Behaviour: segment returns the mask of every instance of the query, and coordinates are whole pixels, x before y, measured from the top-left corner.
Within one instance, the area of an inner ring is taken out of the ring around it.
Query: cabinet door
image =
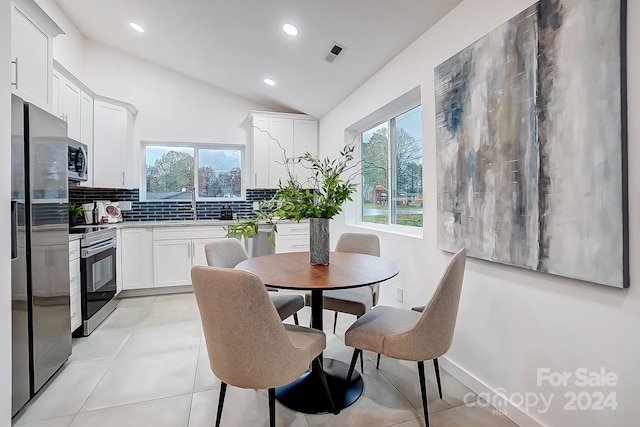
[[[127,113],[124,107],[96,100],[94,100],[94,121],[93,172],[93,185],[97,187],[118,188],[124,188],[125,178],[122,155],[125,150],[127,141]]]
[[[208,238],[210,239],[194,239],[192,242],[193,265],[204,265],[204,266],[208,265],[207,262],[205,252],[205,245],[213,240],[218,240],[214,239]]]
[[[318,152],[318,122],[314,120],[294,120],[294,145],[293,156],[298,157],[308,152],[316,156]],[[294,173],[298,181],[303,183],[311,177],[311,174],[309,170],[299,165],[294,165]]]
[[[89,172],[87,181],[82,183],[81,185],[90,187],[93,186],[93,180],[92,176],[93,166],[93,143],[94,123],[93,125],[94,117],[94,102],[92,97],[86,93],[82,91],[81,96],[80,127],[80,141],[86,145],[87,145],[87,167]]]
[[[154,268],[154,286],[170,286],[190,284],[190,271],[192,264],[192,239],[185,239],[183,240],[170,240],[154,241],[153,246]]]
[[[254,173],[253,186],[255,188],[269,188],[269,141],[270,139],[268,135],[269,129],[269,125],[268,118],[264,117],[254,117],[252,122],[253,130],[253,169]]]
[[[137,229],[125,229],[121,230],[122,269],[122,275],[123,289],[131,289],[148,288],[153,287],[153,254],[152,233],[150,229],[143,228]]]
[[[49,54],[50,44],[49,37],[30,19],[20,10],[14,6],[12,10],[11,23],[11,41],[12,61],[17,61],[13,73],[12,87],[15,93],[27,101],[31,102],[45,109],[49,108],[49,79],[50,75]]]
[[[289,176],[286,165],[284,164],[286,157],[293,157],[294,153],[293,126],[293,120],[286,118],[279,118],[269,117],[269,132],[272,138],[269,142],[269,187],[273,188],[277,187],[280,181],[284,182],[288,180]]]
[[[62,76],[60,76],[59,81],[58,94],[59,98],[58,103],[58,116],[62,116],[63,120],[67,121],[67,127],[68,137],[77,141],[81,140],[81,133],[80,129],[81,125],[81,90],[78,88],[68,80]]]

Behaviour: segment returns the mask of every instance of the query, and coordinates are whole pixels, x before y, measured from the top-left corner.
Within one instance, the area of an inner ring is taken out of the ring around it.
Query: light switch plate
[[[119,206],[122,211],[131,211],[132,209],[132,202],[130,201],[120,201],[118,206]]]

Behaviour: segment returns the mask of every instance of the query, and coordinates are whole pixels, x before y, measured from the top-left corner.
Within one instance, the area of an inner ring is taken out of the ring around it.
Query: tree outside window
[[[362,169],[362,221],[381,224],[394,224],[421,227],[423,215],[422,188],[422,142],[421,105],[392,118],[387,121],[364,131],[361,135]]]
[[[243,193],[242,170],[243,149],[226,147],[210,148],[211,144],[204,146],[178,146],[146,145],[144,150],[146,169],[145,180],[146,200],[191,200],[194,189],[198,199],[241,198]]]

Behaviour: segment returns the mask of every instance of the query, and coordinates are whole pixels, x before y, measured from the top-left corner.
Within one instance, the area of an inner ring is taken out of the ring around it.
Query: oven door
[[[81,262],[82,288],[81,296],[82,310],[82,316],[83,320],[88,320],[106,304],[113,299],[116,293],[116,252],[115,241],[109,241],[92,247],[88,247],[82,250]]]

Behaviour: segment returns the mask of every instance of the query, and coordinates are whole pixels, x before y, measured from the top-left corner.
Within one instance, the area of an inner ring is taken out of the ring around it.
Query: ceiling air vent
[[[327,53],[326,54],[324,58],[326,62],[332,63],[337,59],[340,54],[344,51],[345,47],[335,42],[334,42]]]

